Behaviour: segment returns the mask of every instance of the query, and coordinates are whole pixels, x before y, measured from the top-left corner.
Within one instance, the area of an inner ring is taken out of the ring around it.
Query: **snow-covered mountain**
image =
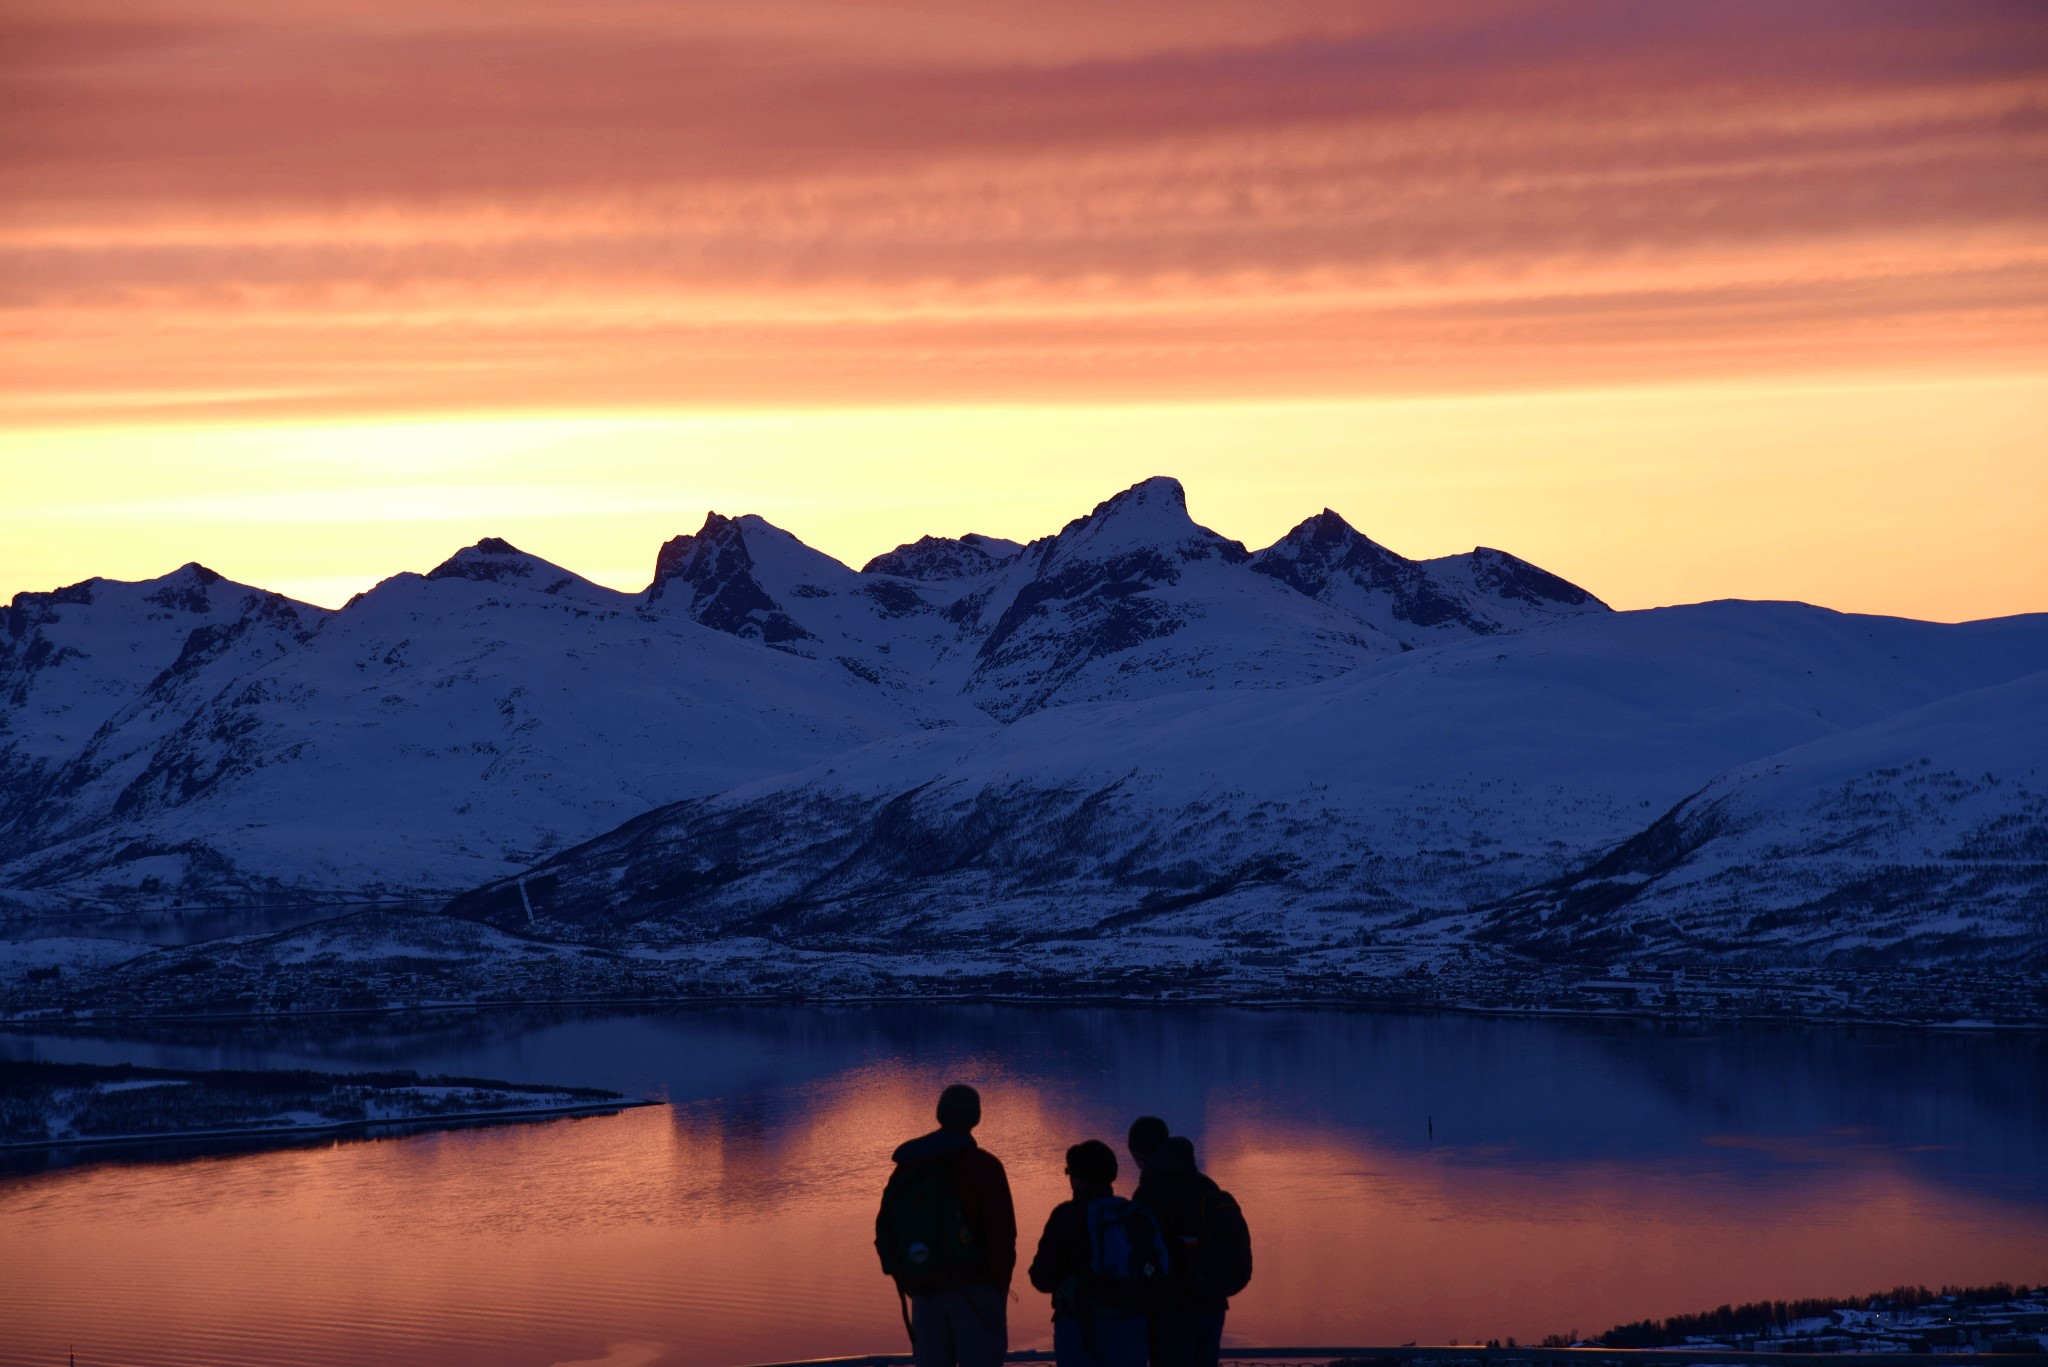
[[[1544,956],[1716,961],[1811,959],[1896,964],[1960,959],[2048,970],[2048,671],[1958,694],[1775,754],[1721,776],[1588,865],[1506,902],[1488,915],[1481,937]]]
[[[1029,546],[978,535],[918,540],[853,570],[758,517],[709,515],[700,530],[662,545],[646,592],[621,594],[489,538],[424,574],[398,574],[334,613],[226,582],[195,564],[149,584],[89,583],[15,599],[4,643],[0,900],[19,908],[176,905],[431,894],[483,881],[587,838],[645,809],[799,769],[868,742],[945,726],[982,727],[1063,704],[1321,681],[1405,648],[1378,619],[1453,639],[1603,608],[1587,594],[1507,560],[1551,596],[1439,582],[1413,565],[1393,584],[1383,550],[1366,573],[1341,553],[1356,533],[1315,542],[1316,572],[1301,571],[1302,551],[1264,561],[1190,520],[1179,484],[1152,478]],[[1453,609],[1417,608],[1419,583]]]
[[[208,906],[274,929],[359,899],[447,907],[156,957],[91,981],[169,1001],[202,979],[239,1001],[288,971],[295,999],[353,1003],[360,953],[329,960],[320,945],[390,943],[394,963],[458,943],[584,945],[596,956],[507,949],[489,991],[657,992],[687,970],[704,991],[774,980],[870,991],[950,961],[973,982],[1086,983],[1140,970],[1221,979],[1265,964],[1294,992],[1358,988],[1375,955],[1463,953],[1526,965],[1695,954],[1730,963],[2039,961],[2043,888],[2041,680],[2048,667],[2048,615],[1950,626],[1742,601],[1616,614],[1585,591],[1499,550],[1409,561],[1325,510],[1257,552],[1193,522],[1177,482],[1144,480],[1028,546],[976,534],[912,541],[853,570],[758,517],[718,515],[660,547],[647,590],[621,594],[490,538],[423,574],[398,574],[332,612],[224,581],[195,565],[142,585],[100,581],[15,598],[0,643],[0,936],[1,998],[46,970],[121,957],[82,941],[23,943],[38,924],[134,935],[134,918]]]
[[[245,622],[194,629],[183,651],[67,758],[51,761],[38,798],[19,804],[6,833],[15,856],[0,870],[0,894],[19,904],[179,905],[309,894],[342,898],[460,888],[584,839],[650,806],[799,766],[882,736],[979,716],[962,701],[893,695],[834,665],[758,649],[692,622],[645,611],[638,596],[612,591],[492,538],[462,551],[426,574],[398,574],[333,613],[298,614],[261,599]],[[153,603],[165,588],[121,585],[122,595]]]
[[[1152,934],[1271,938],[1296,943],[1439,924],[1461,934],[1466,911],[1560,876],[1731,768],[1824,738],[1850,734],[1938,698],[2048,666],[2048,617],[1950,627],[1838,614],[1797,604],[1723,603],[1584,619],[1563,627],[1389,656],[1329,682],[1272,693],[1180,693],[1132,703],[1051,708],[1009,724],[884,741],[800,773],[677,804],[451,904],[451,912],[564,939],[662,939],[766,933],[800,942],[877,948],[921,938]]]
[[[19,592],[0,616],[0,835],[17,845],[61,811],[71,796],[57,773],[84,753],[117,718],[139,706],[163,724],[196,708],[191,683],[229,658],[253,662],[288,649],[318,627],[328,615],[326,610],[233,582],[194,562],[158,579],[139,583],[92,579],[50,592]]]
[[[1516,630],[1566,616],[1607,611],[1592,595],[1503,553],[1487,550],[1431,562],[1409,562],[1365,539],[1327,511],[1258,555],[1192,521],[1178,482],[1155,476],[1109,499],[1057,533],[1025,545],[972,535],[955,540],[928,537],[875,558],[858,574],[757,517],[710,516],[701,530],[663,546],[648,597],[655,610],[681,611],[704,625],[790,653],[830,660],[888,687],[928,687],[967,697],[991,717],[1006,721],[1057,705],[1155,696],[1192,689],[1289,686],[1323,680],[1417,644]]]
[[[1357,532],[1336,513],[1328,509],[1300,524],[1279,542],[1250,558],[1253,568],[1313,598],[1346,611],[1407,646],[1526,628],[1541,621],[1602,610],[1604,606],[1586,591],[1504,552],[1481,547],[1468,554],[1418,562],[1406,559]]]

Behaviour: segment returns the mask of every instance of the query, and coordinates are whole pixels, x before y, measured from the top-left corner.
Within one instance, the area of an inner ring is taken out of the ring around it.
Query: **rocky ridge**
[[[1584,590],[1499,550],[1410,561],[1325,510],[1257,552],[1193,522],[1177,482],[1153,478],[1026,546],[974,534],[909,542],[854,571],[756,516],[720,516],[662,546],[647,590],[621,594],[489,537],[423,574],[398,574],[331,613],[186,568],[163,580],[17,595],[0,638],[1,930],[0,999],[29,1010],[114,995],[331,1002],[364,960],[317,950],[341,932],[396,962],[439,962],[428,996],[783,991],[895,993],[938,982],[988,991],[1169,990],[1415,997],[1426,969],[1434,1001],[1470,970],[1551,1001],[1590,971],[1650,963],[1757,973],[1888,972],[1900,965],[2040,974],[2044,738],[2023,724],[2048,661],[2048,618],[1942,626],[1751,602],[1615,614]],[[469,941],[464,924],[504,937],[451,962],[418,946]],[[172,943],[130,956],[76,934]],[[294,929],[367,900],[381,909]]]

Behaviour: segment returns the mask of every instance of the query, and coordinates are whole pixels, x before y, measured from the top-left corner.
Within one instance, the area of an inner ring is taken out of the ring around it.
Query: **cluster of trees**
[[[1937,1291],[1921,1286],[1898,1286],[1889,1291],[1860,1297],[1765,1301],[1723,1306],[1711,1311],[1620,1325],[1593,1340],[1603,1346],[1616,1349],[1657,1348],[1680,1343],[1689,1338],[1782,1333],[1795,1321],[1825,1317],[1842,1310],[1898,1311],[1921,1308],[1938,1303],[1952,1303],[1959,1306],[1997,1304],[2029,1296],[2035,1288],[1997,1283],[1981,1287],[1944,1286]]]

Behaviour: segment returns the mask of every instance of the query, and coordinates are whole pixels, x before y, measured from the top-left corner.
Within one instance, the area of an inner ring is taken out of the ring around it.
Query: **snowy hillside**
[[[460,887],[544,856],[656,804],[803,765],[881,736],[978,714],[961,702],[906,703],[837,667],[758,649],[692,623],[643,612],[636,597],[603,588],[499,541],[484,541],[429,572],[386,579],[283,649],[213,652],[159,678],[62,767],[48,785],[62,800],[35,802],[16,818],[14,859],[0,870],[0,895],[21,906],[207,903],[305,892],[340,898]]]
[[[1297,942],[1443,920],[1562,874],[1734,766],[1861,727],[1977,684],[2048,667],[2048,618],[1947,627],[1837,614],[1799,605],[1724,603],[1586,619],[1562,627],[1396,655],[1327,683],[1274,693],[1181,693],[1140,703],[1054,708],[1009,724],[882,742],[802,773],[678,804],[450,905],[453,912],[563,939],[691,939],[745,931],[825,944],[883,946],[970,936],[1150,934],[1253,935]]]
[[[661,547],[645,593],[620,594],[489,538],[423,575],[401,573],[332,613],[224,582],[196,565],[147,584],[90,583],[18,598],[7,617],[3,773],[9,860],[0,870],[0,907],[166,906],[424,894],[467,886],[539,859],[651,807],[804,767],[855,746],[940,725],[984,726],[1067,702],[1317,682],[1405,648],[1370,617],[1456,640],[1570,612],[1603,612],[1591,596],[1505,557],[1512,574],[1437,592],[1423,569],[1378,550],[1367,568],[1325,537],[1314,575],[1264,573],[1242,547],[1192,523],[1178,483],[1154,478],[1030,546],[974,535],[908,543],[856,572],[755,516],[718,516]]]
[[[1919,962],[1957,958],[2048,969],[2048,672],[1953,696],[1782,753],[1722,776],[1581,871],[1507,902],[1489,916],[1483,937],[1541,955],[1708,960],[1742,959]]]
[[[919,538],[853,570],[758,517],[718,515],[660,547],[646,591],[618,593],[491,538],[325,612],[187,566],[162,580],[17,595],[0,648],[0,1006],[63,1010],[108,1000],[360,1006],[365,972],[435,999],[747,991],[908,992],[927,981],[997,990],[1168,990],[1166,982],[1396,1001],[1548,1003],[1578,992],[1556,966],[1693,957],[1772,972],[1817,964],[2041,962],[2045,615],[1950,626],[1746,601],[1614,614],[1588,592],[1499,550],[1410,561],[1325,510],[1258,552],[1194,523],[1177,482],[1156,477],[1027,545],[979,535]],[[209,942],[137,955],[85,934]],[[1996,980],[1971,1000],[2021,1000],[2033,989]],[[366,900],[385,909],[299,929]],[[1884,1010],[1903,987],[1857,987]]]
[[[19,844],[23,823],[36,824],[66,798],[60,785],[53,786],[54,772],[83,752],[99,731],[158,684],[162,705],[177,709],[175,695],[210,663],[232,653],[251,659],[286,648],[322,623],[327,611],[237,583],[193,562],[159,579],[137,583],[93,579],[50,592],[18,594],[0,616],[0,834]]]
[[[964,696],[1003,722],[1055,705],[1156,696],[1193,689],[1287,686],[1320,681],[1414,645],[1502,632],[1606,609],[1588,593],[1502,553],[1485,550],[1432,562],[1408,562],[1363,538],[1328,511],[1258,555],[1191,521],[1180,484],[1162,476],[1144,481],[1029,546],[972,535],[955,540],[928,537],[876,558],[856,573],[757,517],[710,516],[701,530],[663,546],[648,597],[656,611],[681,611],[704,625],[789,653],[837,662],[851,672],[894,688],[926,687]]]
[[[1503,552],[1480,547],[1469,554],[1419,562],[1405,559],[1354,530],[1335,512],[1327,510],[1295,527],[1283,540],[1251,557],[1252,568],[1314,598],[1348,612],[1408,646],[1519,629],[1547,620],[1600,610],[1604,606],[1585,591]]]

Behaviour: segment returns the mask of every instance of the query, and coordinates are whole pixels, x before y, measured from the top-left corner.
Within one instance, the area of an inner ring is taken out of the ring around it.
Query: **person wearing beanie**
[[[1127,1138],[1127,1146],[1133,1158],[1141,1167],[1169,1138],[1169,1128],[1162,1118],[1147,1115],[1139,1117],[1130,1127]]]
[[[1016,1261],[1016,1228],[1013,1204],[1003,1163],[977,1145],[971,1132],[981,1120],[981,1099],[974,1087],[957,1083],[943,1089],[936,1108],[939,1129],[901,1144],[893,1153],[894,1166],[876,1220],[876,1245],[884,1273],[896,1280],[916,1367],[999,1367],[1007,1353],[1006,1303]]]
[[[1059,1367],[1145,1367],[1149,1350],[1149,1324],[1143,1305],[1117,1303],[1130,1298],[1130,1290],[1111,1283],[1096,1266],[1101,1230],[1123,1216],[1130,1203],[1114,1195],[1113,1184],[1119,1170],[1115,1153],[1100,1140],[1086,1140],[1067,1149],[1065,1170],[1073,1198],[1055,1207],[1048,1218],[1028,1274],[1032,1286],[1052,1297],[1055,1359]],[[1156,1224],[1147,1220],[1152,1241],[1159,1243]],[[1165,1268],[1154,1260],[1163,1289]]]

